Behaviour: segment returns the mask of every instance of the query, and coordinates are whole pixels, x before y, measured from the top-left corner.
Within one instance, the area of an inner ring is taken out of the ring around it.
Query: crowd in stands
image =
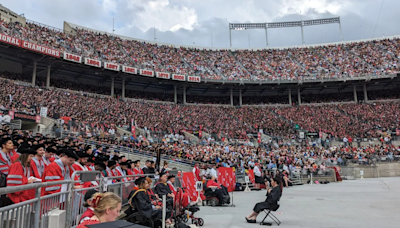
[[[69,52],[104,61],[127,65],[150,70],[190,75],[199,75],[205,79],[246,80],[300,80],[326,78],[340,78],[366,76],[378,76],[384,74],[393,74],[399,72],[400,42],[399,38],[366,41],[308,47],[282,49],[248,50],[231,51],[227,50],[207,50],[152,44],[131,39],[123,39],[117,36],[97,32],[85,29],[76,28],[70,33],[29,22],[24,26],[14,22],[0,21],[0,28],[3,33],[56,49],[62,52]]]
[[[64,116],[70,118],[76,122],[75,126],[84,132],[99,129],[105,131],[116,126],[130,126],[132,118],[136,122],[137,127],[150,129],[150,131],[170,133],[178,133],[183,130],[191,132],[197,131],[201,128],[205,132],[212,134],[223,134],[226,138],[248,140],[248,134],[256,134],[261,128],[266,135],[293,139],[298,137],[293,125],[298,124],[301,128],[312,132],[324,132],[332,137],[341,138],[345,136],[362,137],[379,137],[381,132],[389,129],[394,133],[399,125],[399,102],[394,101],[369,104],[335,104],[319,106],[265,107],[256,106],[230,107],[190,105],[179,105],[164,103],[155,103],[144,100],[129,100],[125,101],[108,96],[97,96],[56,89],[49,90],[30,87],[20,84],[16,81],[0,79],[1,93],[0,107],[5,110],[12,110],[29,113],[39,113],[40,107],[48,107],[48,116],[58,119]]]

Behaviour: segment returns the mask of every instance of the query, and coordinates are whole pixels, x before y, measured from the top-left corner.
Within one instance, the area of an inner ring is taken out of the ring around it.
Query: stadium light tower
[[[263,29],[265,30],[266,38],[266,44],[268,48],[269,43],[268,42],[268,29],[277,28],[300,27],[301,27],[302,42],[303,46],[305,44],[304,39],[304,32],[303,28],[306,26],[322,25],[327,24],[331,24],[338,23],[340,32],[341,40],[343,43],[343,38],[342,33],[340,17],[336,17],[334,18],[330,18],[310,20],[306,20],[287,22],[283,22],[261,23],[229,23],[229,29],[230,47],[232,47],[231,32],[231,30],[236,30],[259,29]]]

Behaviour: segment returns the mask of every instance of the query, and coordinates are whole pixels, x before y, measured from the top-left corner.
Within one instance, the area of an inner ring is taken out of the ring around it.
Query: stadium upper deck
[[[199,82],[200,78],[210,80],[241,80],[250,81],[295,80],[338,78],[350,78],[364,76],[377,76],[387,74],[394,74],[399,72],[400,42],[398,38],[341,43],[329,45],[275,49],[239,50],[228,50],[220,49],[208,50],[186,47],[173,47],[172,45],[152,43],[103,33],[64,22],[64,31],[54,29],[44,25],[28,22],[24,25],[20,23],[2,21],[0,26],[3,33],[41,46],[29,47],[22,42],[22,47],[29,49],[40,49],[51,55],[58,57],[63,55],[66,59],[84,63],[88,65],[104,67],[113,70],[120,70],[131,73],[139,73],[146,76],[157,76],[164,78],[182,79],[177,75],[185,76],[188,81]],[[125,67],[134,67],[134,70]]]

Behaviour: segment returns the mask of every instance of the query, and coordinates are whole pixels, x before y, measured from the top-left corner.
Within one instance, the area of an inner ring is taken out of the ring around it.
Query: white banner
[[[184,81],[185,81],[185,75],[173,74],[172,77],[173,80]]]
[[[45,117],[47,117],[48,112],[48,108],[46,107],[41,107],[40,112],[40,116]]]
[[[170,79],[170,74],[169,73],[161,72],[156,72],[156,76],[157,78]]]
[[[122,72],[132,74],[137,74],[137,69],[132,67],[126,66],[122,66]]]
[[[68,53],[64,52],[64,60],[73,61],[71,62],[81,63],[82,61],[82,57],[78,55]]]
[[[116,71],[120,71],[120,65],[113,63],[105,62],[104,64],[104,68],[110,70]]]
[[[201,78],[197,76],[188,76],[188,81],[191,82],[201,82]]]
[[[151,77],[154,77],[154,72],[150,70],[146,70],[142,69],[140,71],[140,75]]]
[[[85,58],[85,62],[83,62],[87,65],[88,65],[96,67],[101,68],[101,61],[93,59],[87,58]]]

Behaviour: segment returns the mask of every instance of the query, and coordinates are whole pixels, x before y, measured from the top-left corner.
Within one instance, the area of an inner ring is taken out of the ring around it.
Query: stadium
[[[386,227],[398,225],[393,219],[397,214],[394,202],[399,191],[400,161],[400,38],[396,36],[381,38],[343,41],[341,17],[282,22],[260,23],[228,23],[230,48],[184,46],[138,39],[97,30],[65,21],[62,29],[30,20],[0,4],[0,83],[1,87],[0,114],[1,131],[0,182],[0,227],[69,228],[103,227],[140,227],[248,227],[258,225],[279,225],[285,227]],[[342,41],[305,46],[303,27],[338,23]],[[232,48],[232,31],[264,29],[267,48]],[[301,27],[302,45],[290,47],[268,47],[271,29]]]

